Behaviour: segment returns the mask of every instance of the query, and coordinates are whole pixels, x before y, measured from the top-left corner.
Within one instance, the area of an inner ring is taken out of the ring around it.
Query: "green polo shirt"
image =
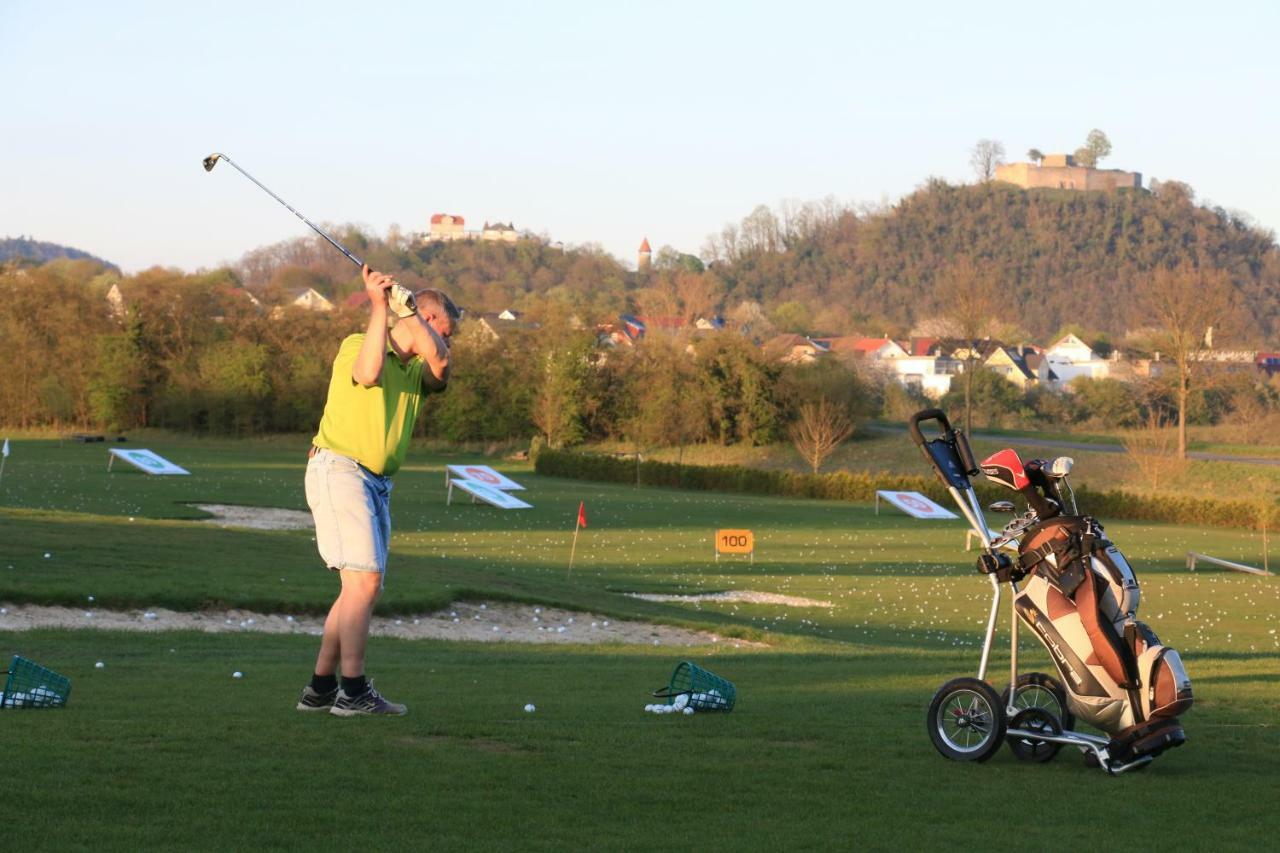
[[[334,361],[324,413],[313,444],[353,459],[374,473],[386,476],[394,474],[403,463],[414,425],[422,406],[424,391],[422,384],[423,360],[416,355],[404,364],[388,344],[379,384],[369,387],[362,386],[352,378],[352,369],[364,339],[365,334],[355,334],[344,339]]]

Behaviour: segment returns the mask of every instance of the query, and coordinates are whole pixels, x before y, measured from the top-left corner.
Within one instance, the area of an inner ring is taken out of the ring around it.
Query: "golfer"
[[[365,652],[372,610],[383,589],[390,533],[389,501],[392,477],[403,461],[425,394],[444,391],[450,374],[449,340],[460,312],[443,292],[431,288],[414,293],[365,265],[361,273],[372,306],[366,332],[345,338],[334,361],[324,412],[310,451],[305,480],[306,496],[315,522],[317,548],[326,565],[340,576],[341,590],[327,616],[312,680],[303,690],[296,708],[301,711],[327,711],[338,716],[406,714],[406,706],[388,701],[375,690],[365,675]],[[400,318],[389,331],[389,312]]]

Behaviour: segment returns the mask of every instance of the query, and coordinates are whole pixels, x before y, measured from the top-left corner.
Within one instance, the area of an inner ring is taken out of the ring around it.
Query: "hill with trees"
[[[1021,188],[998,182],[959,186],[934,179],[889,209],[858,212],[827,202],[774,211],[762,207],[709,240],[703,254],[723,284],[727,303],[750,299],[765,305],[773,319],[785,330],[811,333],[906,332],[919,324],[948,314],[939,275],[963,258],[991,271],[1002,322],[1039,341],[1070,324],[1117,337],[1143,323],[1130,307],[1155,270],[1189,262],[1226,272],[1250,320],[1245,337],[1273,339],[1280,328],[1280,255],[1273,234],[1222,208],[1198,206],[1189,187],[1176,182],[1159,183],[1150,191],[1086,192]]]
[[[15,260],[25,260],[39,264],[56,259],[85,260],[97,263],[108,269],[118,271],[115,265],[84,251],[54,243],[34,240],[28,237],[0,238],[0,263]]]

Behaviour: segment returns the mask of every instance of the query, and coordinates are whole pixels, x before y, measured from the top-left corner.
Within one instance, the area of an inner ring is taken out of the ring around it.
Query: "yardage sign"
[[[715,532],[716,559],[718,560],[720,554],[751,554],[753,562],[754,544],[754,536],[752,530],[738,529],[722,529]]]
[[[188,471],[147,449],[123,449],[109,448],[109,455],[108,472],[116,458],[122,459],[149,474],[164,475],[189,475]]]
[[[956,515],[918,492],[878,490],[876,494],[876,510],[878,515],[879,501],[881,497],[892,505],[916,518],[925,519],[955,519]]]
[[[523,486],[507,477],[489,466],[477,465],[447,465],[447,474],[455,478],[479,482],[503,491],[524,490]]]

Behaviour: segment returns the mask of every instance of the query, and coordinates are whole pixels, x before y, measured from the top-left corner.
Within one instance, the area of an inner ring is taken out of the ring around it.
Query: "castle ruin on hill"
[[[1078,165],[1071,154],[1049,154],[1039,164],[1027,162],[1003,164],[996,167],[995,180],[1011,183],[1026,189],[1035,188],[1047,188],[1089,191],[1108,191],[1125,188],[1141,188],[1142,178],[1141,173],[1112,169],[1101,169]]]

